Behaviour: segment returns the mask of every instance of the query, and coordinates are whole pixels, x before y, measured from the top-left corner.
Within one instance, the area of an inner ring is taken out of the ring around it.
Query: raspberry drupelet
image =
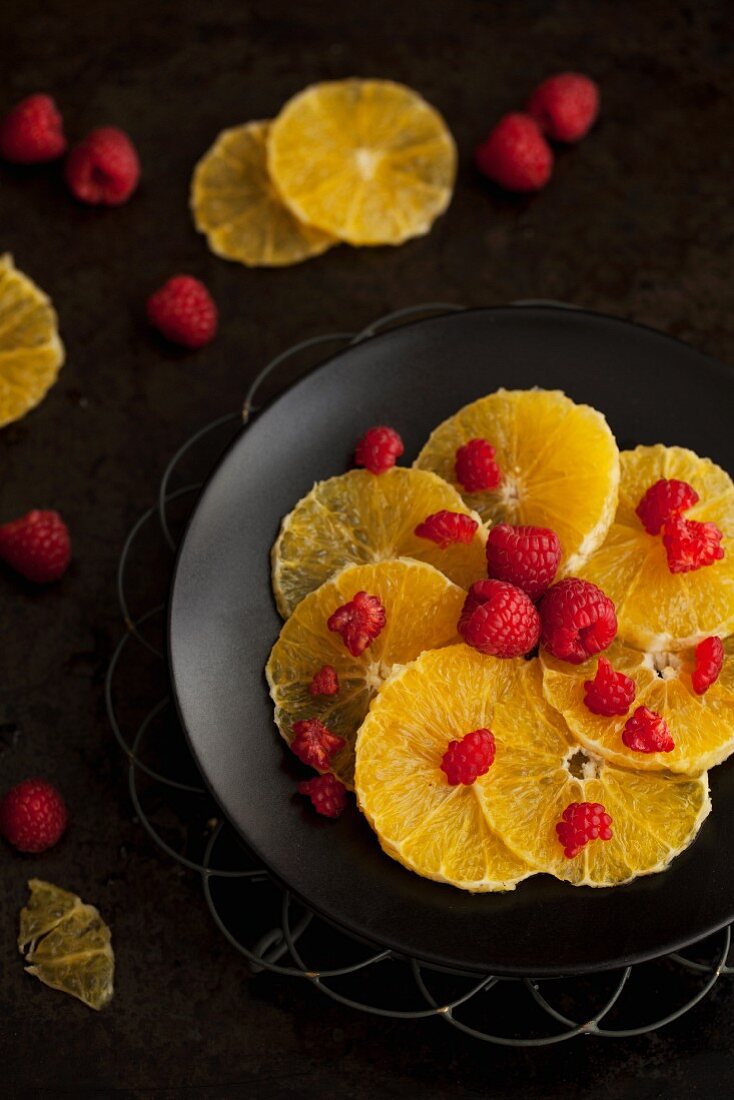
[[[457,449],[455,459],[455,475],[464,490],[470,493],[496,489],[501,483],[502,473],[495,459],[495,448],[485,439],[477,438],[469,441]]]
[[[348,602],[337,609],[328,619],[327,626],[329,630],[339,633],[352,656],[359,657],[379,635],[386,622],[386,610],[379,598],[361,590]]]
[[[357,443],[354,456],[356,465],[366,468],[373,474],[378,475],[394,467],[398,459],[404,452],[404,446],[401,437],[393,428],[386,426],[374,426],[367,431]]]
[[[487,772],[494,761],[496,750],[494,735],[489,729],[481,728],[464,735],[461,739],[450,741],[444,754],[440,765],[450,785],[470,785],[480,776]]]
[[[550,529],[531,526],[514,526],[507,524],[498,524],[489,531],[486,552],[489,576],[512,584],[520,588],[534,601],[538,600],[554,580],[561,558],[561,547],[557,534]]]
[[[676,747],[664,718],[659,714],[644,706],[640,706],[626,722],[622,735],[622,741],[631,750],[648,754],[670,752]]]
[[[331,665],[325,664],[315,673],[309,685],[309,691],[312,696],[332,696],[338,694],[340,687],[338,674],[335,668]]]
[[[617,632],[617,620],[613,602],[593,583],[576,578],[566,578],[553,585],[545,594],[539,604],[539,610],[542,622],[542,642],[552,655],[573,664],[579,664],[607,648],[613,640]]]
[[[608,841],[612,836],[612,818],[605,810],[604,805],[597,803],[584,802],[569,804],[564,811],[560,822],[555,825],[559,841],[563,846],[565,856],[570,859],[575,858],[588,842],[598,839]]]
[[[522,656],[532,650],[537,645],[541,627],[540,617],[530,598],[521,589],[502,581],[489,579],[475,582],[470,589],[462,609],[458,624],[458,632],[466,643],[481,652],[502,658]]]
[[[323,816],[334,819],[340,816],[346,806],[346,787],[331,772],[298,783],[298,793],[309,797],[316,812]]]
[[[658,535],[664,524],[672,518],[687,510],[699,501],[699,496],[690,484],[676,479],[660,479],[651,485],[640,500],[635,510],[637,515],[646,531],[651,535]]]
[[[471,516],[446,510],[442,510],[430,515],[415,528],[414,533],[417,537],[430,540],[436,543],[441,549],[445,549],[450,545],[459,543],[470,544],[478,528],[478,523]]]
[[[328,768],[331,757],[344,746],[345,742],[343,738],[334,734],[319,720],[314,718],[297,721],[292,727],[294,738],[291,744],[291,749],[301,762],[318,770],[323,771]]]
[[[585,692],[584,703],[588,710],[595,714],[603,716],[621,716],[627,714],[634,700],[636,692],[636,685],[633,679],[621,672],[617,672],[606,658],[600,657],[596,674],[593,680],[585,680],[584,685]]]
[[[711,636],[700,642],[695,648],[695,665],[691,678],[692,686],[695,693],[702,696],[717,679],[723,666],[724,656],[724,647],[721,639],[716,636]]]

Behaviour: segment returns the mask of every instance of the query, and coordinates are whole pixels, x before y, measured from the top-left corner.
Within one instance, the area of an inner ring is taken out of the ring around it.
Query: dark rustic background
[[[658,1034],[626,1042],[581,1041],[528,1053],[479,1046],[436,1023],[409,1024],[364,1017],[323,1000],[311,989],[269,976],[252,977],[210,922],[196,881],[159,856],[133,818],[121,760],[103,715],[101,680],[120,627],[112,578],[125,530],[146,506],[169,454],[201,423],[236,407],[255,369],[296,340],[334,328],[355,329],[389,310],[434,298],[480,305],[537,297],[560,299],[649,323],[734,363],[733,174],[734,18],[727,0],[690,3],[554,0],[369,0],[220,0],[56,2],[4,0],[0,110],[38,89],[55,95],[73,140],[97,124],[113,123],[131,132],[145,171],[139,193],[120,210],[82,208],[66,194],[58,168],[0,169],[0,246],[54,298],[69,358],[58,384],[38,411],[0,434],[0,521],[36,506],[59,508],[74,533],[75,560],[62,584],[39,593],[0,573],[0,786],[40,771],[58,783],[71,805],[71,827],[59,848],[35,859],[0,850],[0,1088],[8,1096],[397,1097],[695,1097],[734,1084],[730,1039],[734,1018],[734,983],[724,983],[690,1017]],[[192,228],[186,199],[192,166],[222,127],[275,114],[285,99],[308,82],[350,75],[391,77],[416,87],[443,112],[458,141],[461,160],[455,200],[430,236],[395,250],[338,250],[289,271],[249,271],[213,258]],[[471,168],[471,150],[502,112],[519,107],[538,78],[569,66],[587,71],[602,84],[603,121],[579,147],[561,154],[548,190],[531,200],[503,198],[484,187]],[[13,941],[29,875],[51,878],[98,905],[113,927],[118,969],[116,998],[100,1016],[26,978]],[[206,281],[222,310],[220,337],[198,354],[177,353],[150,334],[142,308],[148,292],[177,270]],[[665,378],[648,399],[665,404]]]

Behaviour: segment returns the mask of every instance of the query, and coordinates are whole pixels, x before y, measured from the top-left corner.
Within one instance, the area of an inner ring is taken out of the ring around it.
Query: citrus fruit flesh
[[[271,122],[257,121],[223,131],[195,168],[191,188],[191,205],[196,228],[207,236],[209,246],[216,255],[251,266],[284,266],[297,263],[322,253],[337,242],[334,237],[302,222],[283,204],[270,178],[267,167],[267,138]]]
[[[400,557],[409,557],[430,563],[463,588],[486,574],[486,532],[478,516],[468,509],[455,489],[430,472],[395,467],[377,476],[366,470],[355,470],[316,484],[285,518],[272,552],[272,582],[278,610],[286,618],[306,595],[347,564],[375,562]],[[458,543],[442,548],[430,539],[420,538],[414,534],[415,527],[428,516],[442,510],[471,514],[479,525],[470,544]]]
[[[540,656],[544,667],[543,688],[547,701],[562,714],[575,738],[590,751],[618,765],[641,770],[668,770],[678,773],[695,775],[723,761],[734,751],[734,639],[725,642],[725,659],[720,676],[703,695],[696,694],[690,683],[694,666],[694,651],[654,654],[636,650],[617,639],[603,655],[615,670],[633,678],[636,688],[635,698],[628,713],[619,717],[593,714],[584,703],[584,682],[595,678],[598,662],[596,658],[578,666],[559,661],[543,650]],[[621,739],[625,724],[638,706],[643,706],[663,716],[675,744],[673,751],[649,754],[629,749]]]
[[[352,79],[315,84],[289,100],[273,123],[268,140],[268,168],[284,201],[298,218],[354,245],[396,244],[428,232],[435,219],[446,209],[450,200],[456,172],[456,150],[452,136],[441,116],[412,89],[390,81]]]
[[[299,720],[317,718],[333,733],[345,739],[346,745],[331,759],[331,769],[347,786],[352,787],[355,737],[371,701],[394,667],[411,661],[425,649],[444,646],[458,641],[456,626],[466,593],[429,564],[401,559],[368,565],[349,566],[304,598],[283,627],[269,657],[266,673],[275,709],[275,721],[285,741],[293,741],[292,725]],[[350,601],[361,590],[378,597],[386,610],[386,623],[379,635],[359,657],[352,656],[339,634],[329,630],[326,622],[337,609]],[[331,665],[337,673],[341,690],[335,696],[312,697],[308,688],[314,675],[324,665]]]
[[[599,585],[615,603],[620,637],[636,647],[653,652],[684,649],[713,634],[725,637],[734,631],[734,484],[728,474],[708,459],[700,457],[688,449],[659,444],[622,452],[618,509],[605,543],[580,567],[579,575]],[[699,496],[699,502],[685,512],[685,519],[715,523],[723,533],[724,557],[713,564],[687,573],[671,574],[662,537],[648,534],[634,511],[648,488],[661,478],[682,480],[693,486]]]
[[[460,490],[467,506],[477,511],[486,522],[542,526],[556,531],[563,551],[560,573],[573,573],[591,552],[603,542],[616,509],[619,468],[617,444],[602,414],[588,406],[576,404],[559,391],[532,390],[514,391],[501,389],[460,409],[435,429],[413,464],[418,468],[432,470]],[[462,489],[455,472],[456,450],[473,439],[486,439],[495,449],[495,459],[503,475],[497,489],[469,493]]]
[[[48,296],[33,282],[15,267],[11,255],[0,256],[0,428],[22,417],[40,403],[57,378],[64,361],[64,350],[58,334],[56,313]]]
[[[543,699],[540,661],[501,661],[461,646],[425,653],[383,687],[359,733],[355,785],[360,805],[388,853],[414,871],[470,889],[497,889],[502,875],[480,877],[481,852],[487,850],[487,834],[501,841],[519,864],[580,886],[611,887],[661,870],[690,843],[710,808],[706,774],[693,778],[624,769],[586,753],[575,744],[562,717]],[[439,765],[448,741],[476,728],[491,728],[496,740],[496,757],[488,772],[463,790],[449,787]],[[600,802],[613,819],[611,840],[589,841],[573,859],[566,858],[555,829],[569,803]],[[433,819],[442,827],[434,833]],[[471,800],[471,811],[462,805]]]
[[[114,959],[110,931],[95,907],[82,902],[79,897],[40,880],[33,879],[29,883],[31,894],[28,906],[21,911],[19,945],[21,951],[28,947],[26,958],[28,972],[50,987],[72,995],[94,1009],[101,1009],[113,996]]]

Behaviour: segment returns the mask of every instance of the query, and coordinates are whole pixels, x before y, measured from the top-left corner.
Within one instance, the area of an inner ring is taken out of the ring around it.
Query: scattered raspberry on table
[[[551,139],[562,142],[571,143],[578,141],[587,133],[597,119],[599,111],[599,92],[597,84],[586,75],[574,72],[562,72],[545,79],[535,90],[527,103],[527,110]]]
[[[56,844],[67,826],[68,817],[65,804],[58,790],[43,778],[28,778],[9,790],[0,803],[0,832],[17,850],[28,853],[41,853]]]
[[[0,560],[6,563],[27,579],[38,584],[45,584],[59,580],[67,570],[71,556],[71,543],[68,529],[58,512],[51,510],[33,510],[24,516],[0,527]]]
[[[147,302],[147,313],[149,321],[164,337],[172,342],[191,349],[197,349],[206,345],[214,338],[218,325],[218,313],[217,308],[209,292],[202,282],[189,275],[178,275],[171,278],[158,290],[150,296]]]
[[[509,113],[501,119],[484,142],[475,150],[475,162],[480,171],[488,178],[507,190],[518,192],[532,192],[542,189],[550,178],[553,165],[553,154],[536,120],[526,113]]]
[[[127,134],[116,127],[102,127],[92,131],[70,151],[65,168],[65,177],[72,194],[80,201],[88,204],[116,206],[125,203],[136,189],[140,176],[140,163],[136,150]]]
[[[24,99],[14,106],[0,121],[0,157],[12,163],[30,165],[55,160],[65,152],[67,145],[63,130],[63,120],[53,99],[46,94],[35,94]]]

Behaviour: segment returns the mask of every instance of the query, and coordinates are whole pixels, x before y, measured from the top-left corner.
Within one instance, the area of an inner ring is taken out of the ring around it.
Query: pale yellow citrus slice
[[[486,532],[478,515],[471,513],[455,490],[440,478],[428,472],[395,467],[377,476],[366,470],[355,470],[316,484],[285,518],[272,551],[272,583],[278,609],[285,618],[305,596],[347,564],[375,562],[400,557],[409,557],[432,564],[463,589],[486,574]],[[443,548],[431,540],[414,535],[415,527],[430,515],[443,510],[472,515],[479,525],[470,544],[456,543]]]
[[[598,584],[615,603],[621,637],[634,646],[654,652],[691,647],[704,637],[716,634],[723,638],[734,631],[734,484],[728,474],[708,459],[701,458],[688,449],[657,444],[622,452],[618,510],[606,541],[579,570],[579,575]],[[714,522],[723,531],[724,558],[714,564],[688,573],[671,574],[661,535],[648,535],[634,511],[648,488],[661,478],[681,480],[690,483],[699,495],[699,503],[684,513],[686,519]]]
[[[196,228],[207,236],[209,246],[216,255],[253,267],[291,265],[320,254],[337,242],[334,237],[302,222],[283,204],[270,178],[267,167],[266,144],[271,122],[257,121],[223,131],[195,168],[191,188],[191,205]]]
[[[64,361],[64,349],[59,337],[55,310],[48,296],[24,274],[15,268],[11,255],[0,256],[0,428],[22,417],[40,403],[57,378]]]
[[[725,659],[719,679],[702,695],[695,694],[691,685],[694,657],[693,651],[655,654],[638,651],[617,639],[603,655],[616,670],[635,680],[636,695],[628,713],[622,716],[603,716],[592,713],[584,703],[584,681],[594,679],[598,663],[597,657],[579,666],[556,660],[544,650],[541,654],[544,670],[543,687],[546,698],[564,717],[572,733],[585,748],[617,764],[641,770],[668,770],[679,773],[695,775],[723,761],[734,751],[734,639],[725,643]],[[647,754],[629,749],[621,739],[625,724],[638,706],[643,706],[663,716],[676,746],[671,752]]]
[[[561,572],[572,573],[603,542],[616,508],[619,466],[617,445],[603,415],[589,406],[576,404],[560,391],[531,390],[511,391],[501,389],[464,407],[434,430],[413,465],[434,471],[461,491],[467,505],[491,523],[529,524],[553,529],[559,537],[563,552]],[[456,450],[474,438],[486,439],[495,449],[495,459],[503,474],[498,489],[473,493],[464,492],[455,475]]]
[[[487,850],[487,835],[500,839],[519,862],[577,885],[612,886],[661,870],[690,843],[710,808],[706,775],[694,778],[626,770],[586,753],[573,742],[561,716],[545,701],[542,692],[542,672],[539,661],[499,661],[462,646],[426,653],[383,687],[359,733],[355,782],[359,802],[387,852],[415,871],[473,889],[494,888],[481,883],[503,881],[488,869],[481,878],[481,852]],[[487,773],[466,789],[449,788],[439,766],[448,740],[480,727],[493,729],[497,757]],[[566,858],[555,829],[570,802],[600,802],[613,818],[612,840],[589,842],[575,858]],[[442,825],[434,836],[433,819]]]
[[[426,233],[450,202],[456,171],[456,148],[452,137],[442,117],[413,90],[391,81],[352,79],[315,84],[290,99],[273,123],[268,142],[268,164],[271,176],[288,207],[302,220],[354,245],[396,244]]]
[[[349,566],[304,598],[284,625],[267,664],[266,673],[275,709],[275,720],[283,737],[290,743],[295,721],[317,717],[333,733],[345,739],[346,745],[332,759],[332,770],[348,787],[352,785],[355,738],[372,698],[395,667],[415,659],[424,649],[444,646],[458,641],[456,626],[466,593],[429,564],[399,559],[370,565]],[[328,630],[327,621],[335,610],[351,600],[359,590],[378,597],[386,610],[386,624],[377,638],[358,658],[351,655],[339,634]],[[315,673],[325,664],[336,668],[341,690],[335,696],[312,696],[308,688]]]
[[[32,964],[25,969],[48,986],[76,997],[92,1008],[99,1009],[109,1002],[113,994],[114,962],[110,931],[95,907],[82,902],[79,897],[43,881],[35,879],[29,881],[31,893],[28,905],[21,911],[18,943],[21,951],[27,948],[25,962]]]

